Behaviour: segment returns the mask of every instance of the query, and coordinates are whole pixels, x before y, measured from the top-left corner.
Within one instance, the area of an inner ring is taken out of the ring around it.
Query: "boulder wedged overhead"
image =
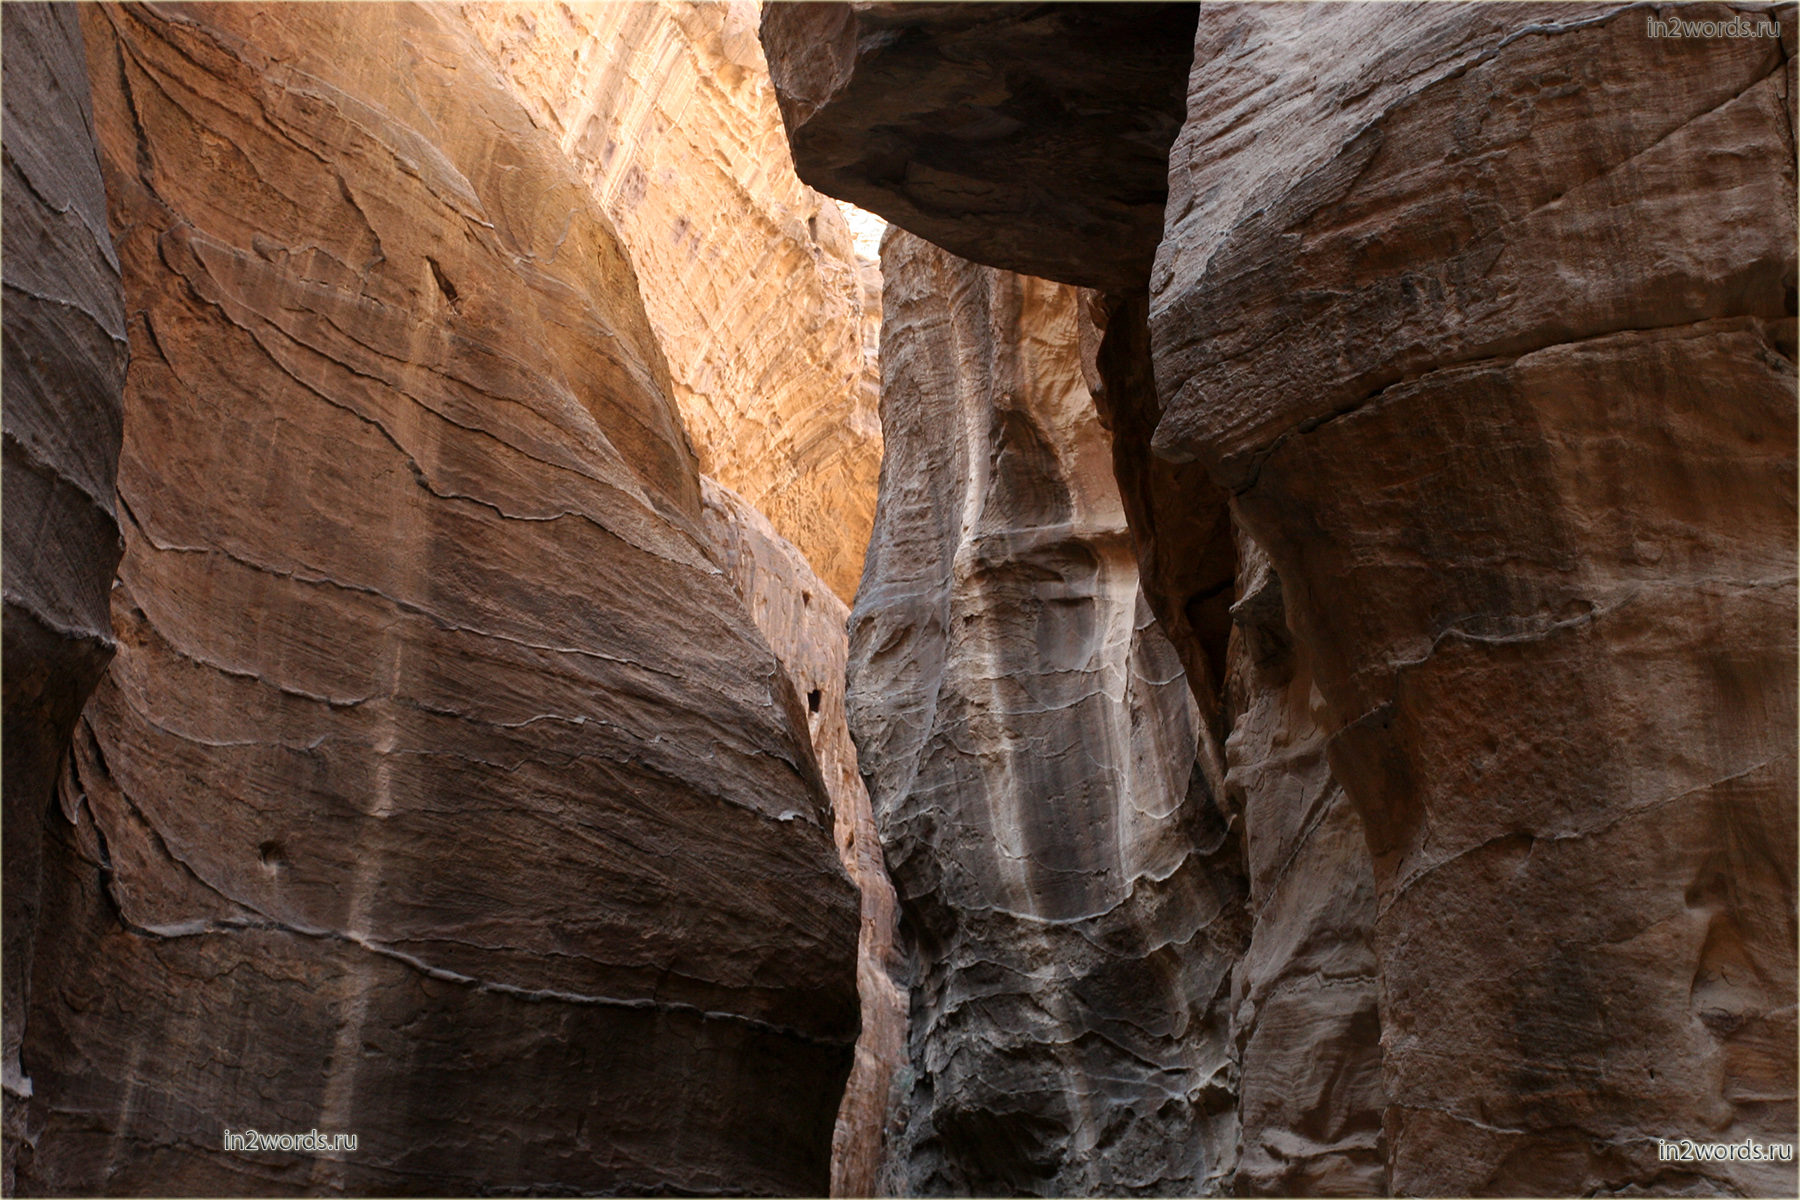
[[[1363,818],[1374,870],[1390,1186],[1398,1192],[1556,1194],[1646,1188],[1792,1192],[1791,1164],[1659,1162],[1658,1137],[1792,1142],[1795,1130],[1794,387],[1793,8],[1742,13],[1780,19],[1782,36],[1651,37],[1647,20],[1733,20],[1724,6],[1242,6],[1204,13],[1149,314],[1162,405],[1156,450],[1209,467],[1280,577],[1293,630],[1308,649],[1334,774]]]
[[[122,647],[78,727],[45,869],[47,927],[39,934],[25,1047],[37,1148],[20,1184],[34,1191],[224,1193],[553,1191],[822,1193],[834,1117],[856,1036],[856,896],[838,861],[803,703],[719,566],[702,527],[701,485],[628,261],[581,179],[504,86],[454,9],[403,5],[222,5],[83,9],[96,121],[134,348],[118,483],[126,546],[112,603]],[[353,1154],[227,1153],[221,1131],[356,1133]]]
[[[913,967],[909,1065],[885,1177],[892,1194],[1199,1194],[1220,1188],[1235,1142],[1235,1087],[1228,1035],[1230,975],[1245,927],[1237,835],[1199,764],[1200,721],[1175,654],[1144,604],[1103,431],[1080,373],[1075,288],[970,264],[897,229],[884,240],[883,494],[851,629],[850,720],[903,915],[903,938]]]
[[[1014,271],[1089,287],[1140,291],[1162,233],[1168,149],[1181,125],[1197,4],[771,3],[764,7],[761,34],[800,178],[968,259]]]
[[[125,324],[117,260],[109,236],[77,10],[73,6],[23,3],[0,7],[5,62],[4,195],[4,465],[4,831],[4,1057],[0,1083],[5,1088],[4,1191],[13,1195],[16,1159],[31,1139],[21,1119],[32,1084],[20,1065],[43,836],[56,780],[77,716],[115,650],[107,593],[121,550],[114,497],[126,357]]]

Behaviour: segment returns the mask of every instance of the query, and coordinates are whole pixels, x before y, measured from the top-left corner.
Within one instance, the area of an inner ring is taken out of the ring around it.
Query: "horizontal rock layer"
[[[800,177],[824,192],[845,199],[961,256],[1010,270],[1090,287],[1141,290],[1162,232],[1168,149],[1183,119],[1183,83],[1190,60],[1197,5],[1116,3],[876,3],[769,3],[760,29]]]
[[[454,9],[386,4],[83,9],[96,118],[133,347],[118,485],[127,546],[112,604],[122,649],[81,722],[46,868],[47,926],[39,937],[24,1058],[35,1079],[36,1154],[21,1188],[67,1192],[740,1191],[817,1194],[827,1186],[831,1128],[856,1033],[855,896],[831,844],[829,807],[799,696],[725,575],[703,529],[700,481],[628,260],[585,183],[514,98]],[[224,1154],[221,1130],[356,1132],[353,1155]]]
[[[106,222],[106,200],[93,137],[91,104],[77,11],[73,6],[21,3],[0,8],[5,75],[4,158],[4,334],[4,712],[4,1047],[0,1083],[5,1089],[4,1167],[0,1190],[14,1194],[16,1161],[31,1141],[22,1118],[32,1085],[20,1065],[45,820],[74,722],[115,650],[107,594],[120,551],[114,489],[120,440],[126,342],[119,271]]]
[[[736,491],[770,520],[847,604],[854,593],[872,520],[881,451],[874,362],[862,349],[862,327],[879,323],[879,312],[866,312],[856,253],[835,202],[809,189],[795,176],[757,35],[754,3],[618,3],[590,0],[571,4],[465,3],[460,8],[536,124],[550,131],[612,222],[634,267],[702,471]]]
[[[874,537],[851,623],[850,720],[900,904],[913,975],[909,1076],[884,1182],[896,1194],[1193,1194],[1218,1188],[1235,1138],[1234,1082],[1227,1034],[1229,979],[1245,931],[1238,845],[1196,756],[1200,724],[1177,658],[1144,604],[1105,438],[1080,372],[1076,289],[972,265],[897,229],[884,240],[883,422],[887,449]]]

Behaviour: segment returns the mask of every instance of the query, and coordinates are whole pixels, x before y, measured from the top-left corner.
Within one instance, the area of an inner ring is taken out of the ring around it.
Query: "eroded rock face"
[[[1780,12],[1785,38],[1648,38],[1646,17],[1729,18],[1726,9],[1242,6],[1203,14],[1151,307],[1162,454],[1207,465],[1273,563],[1317,686],[1333,771],[1363,818],[1374,863],[1390,1186],[1402,1193],[1576,1194],[1631,1187],[1792,1192],[1792,1166],[1658,1163],[1656,1137],[1794,1139],[1794,164],[1790,7]]]
[[[1245,931],[1237,842],[1196,759],[1200,722],[1177,659],[1143,602],[1106,441],[1080,372],[1075,288],[976,266],[896,229],[884,241],[883,419],[887,450],[875,532],[851,624],[850,719],[900,903],[913,969],[909,1080],[902,1080],[904,1129],[891,1150],[886,1183],[897,1194],[1189,1194],[1218,1189],[1237,1136],[1228,1029],[1230,973]]]
[[[1239,528],[1239,562],[1226,699],[1234,724],[1226,745],[1228,797],[1244,823],[1252,932],[1234,975],[1233,1032],[1239,1062],[1241,1143],[1233,1191],[1240,1196],[1380,1196],[1389,1194],[1384,1141],[1378,966],[1374,951],[1375,891],[1361,818],[1328,766],[1328,736],[1306,646],[1287,627],[1281,583],[1261,548]]]
[[[20,1168],[21,1188],[83,1192],[740,1191],[817,1194],[827,1186],[831,1128],[856,1033],[856,897],[831,845],[829,806],[798,695],[717,563],[704,529],[700,481],[626,257],[583,182],[507,89],[453,9],[383,4],[83,9],[95,113],[133,347],[118,484],[126,547],[112,604],[121,650],[78,727],[44,875],[49,928],[39,935],[24,1059],[35,1080],[36,1155]],[[358,1150],[339,1156],[222,1153],[222,1130],[356,1132]]]
[[[0,1082],[5,1087],[4,1192],[13,1194],[15,1159],[30,1138],[21,1119],[32,1085],[20,1065],[43,836],[55,782],[77,716],[115,650],[107,593],[121,551],[114,498],[127,345],[118,267],[106,223],[106,201],[93,137],[91,105],[77,11],[73,6],[24,3],[1,8],[5,62],[4,173],[4,483],[4,830],[4,1059]]]
[[[881,215],[917,235],[978,262],[1084,286],[1135,291],[1143,286],[1161,233],[1169,147],[1180,126],[1197,6],[1190,4],[769,3],[760,29],[800,177],[821,190]]]
[[[633,264],[702,470],[741,495],[769,519],[847,604],[854,594],[873,515],[881,450],[874,360],[859,350],[859,332],[866,320],[856,252],[836,204],[796,178],[757,37],[754,3],[626,3],[592,0],[572,4],[468,3],[460,7],[534,120],[552,133],[616,228]]]
[[[906,999],[895,980],[906,972],[897,954],[897,900],[886,870],[868,796],[846,722],[845,688],[849,611],[812,571],[799,551],[779,535],[765,517],[729,489],[703,477],[705,524],[727,573],[805,702],[811,739],[831,798],[835,836],[841,860],[862,897],[857,976],[863,1025],[833,1138],[831,1196],[871,1196],[884,1158],[893,1077],[906,1061]]]

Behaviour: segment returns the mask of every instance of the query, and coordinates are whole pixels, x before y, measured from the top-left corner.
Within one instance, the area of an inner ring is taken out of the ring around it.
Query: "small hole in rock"
[[[803,606],[809,606],[812,599],[810,592],[803,591],[802,596],[803,602]]]
[[[816,688],[809,691],[807,698],[809,712],[817,714],[820,710],[822,699],[822,691]]]
[[[285,852],[281,843],[276,840],[268,840],[261,843],[258,848],[259,859],[264,866],[272,869],[285,865]]]

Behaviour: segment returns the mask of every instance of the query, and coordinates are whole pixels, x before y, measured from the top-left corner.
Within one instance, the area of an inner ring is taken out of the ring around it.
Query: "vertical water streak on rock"
[[[1144,609],[1105,436],[1080,373],[1075,289],[972,265],[896,229],[884,239],[883,418],[887,452],[874,538],[852,619],[850,721],[900,899],[913,976],[906,1127],[889,1160],[886,1185],[905,1193],[1219,1192],[1235,1138],[1228,979],[1244,935],[1237,844],[1195,762],[1200,726],[1177,658]]]

